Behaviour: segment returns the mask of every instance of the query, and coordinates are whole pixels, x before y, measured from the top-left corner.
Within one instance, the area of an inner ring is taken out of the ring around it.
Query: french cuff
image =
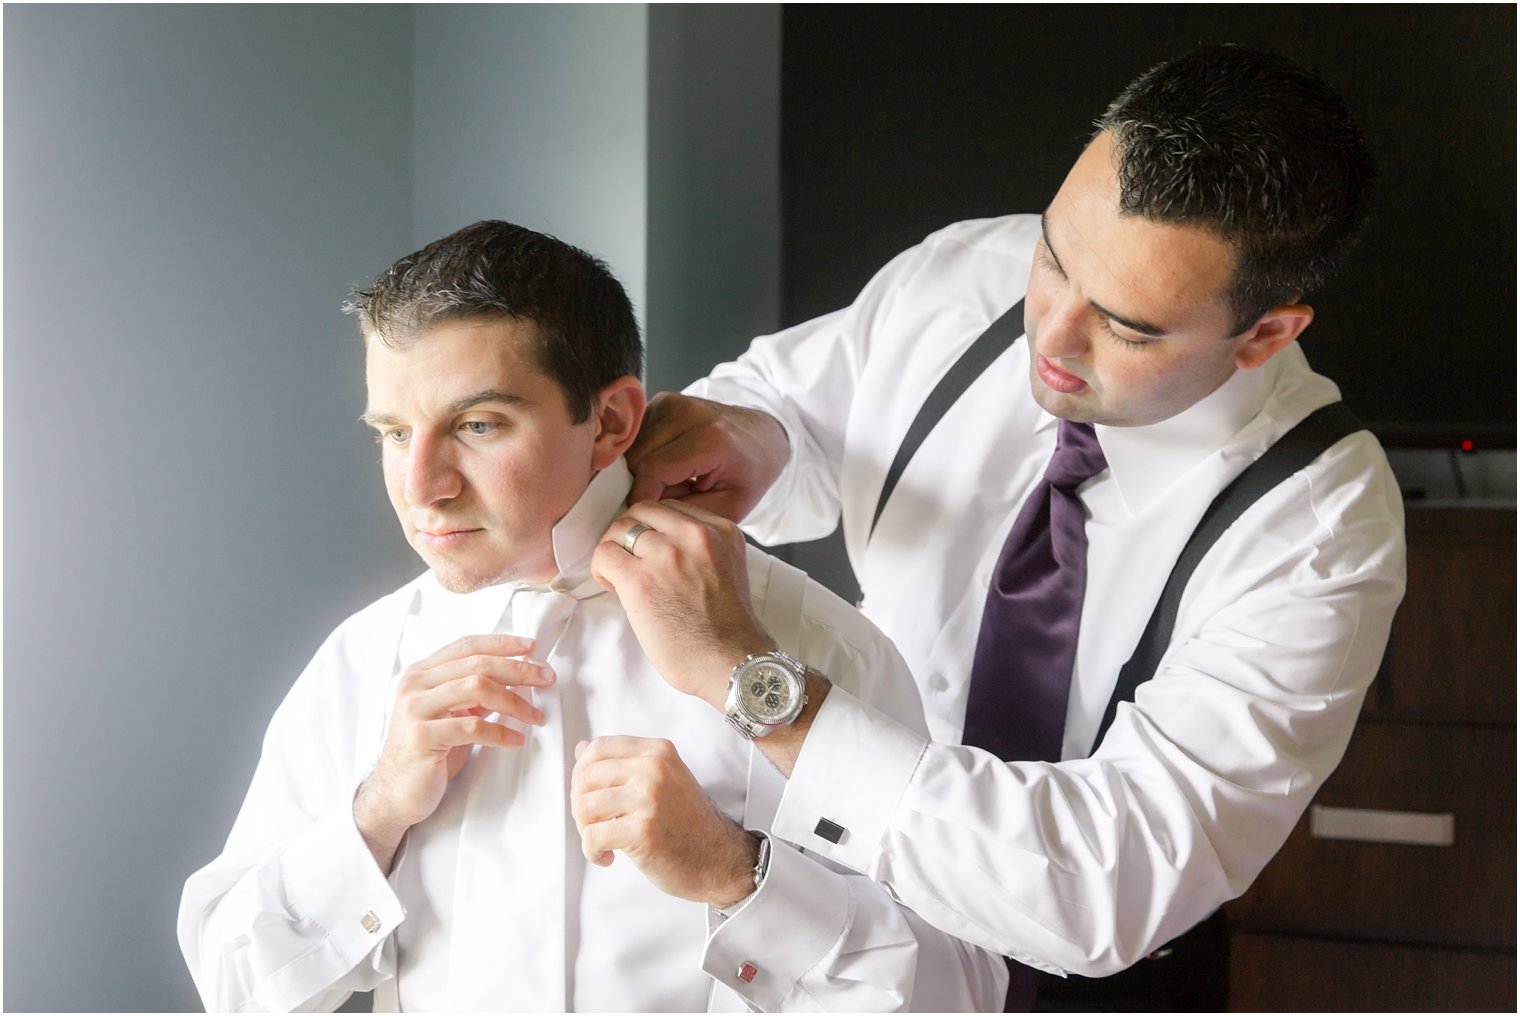
[[[709,922],[710,933],[702,961],[703,971],[762,1011],[778,1011],[803,976],[825,959],[845,930],[850,908],[849,891],[845,879],[784,845],[776,844],[772,849],[767,873],[761,887],[725,920]]]
[[[772,824],[771,834],[869,876],[890,823],[929,743],[927,739],[835,686],[814,718]]]
[[[326,930],[329,948],[354,965],[376,950],[405,917],[405,910],[354,824],[351,805],[347,799],[291,843],[282,865],[287,897],[296,914]]]

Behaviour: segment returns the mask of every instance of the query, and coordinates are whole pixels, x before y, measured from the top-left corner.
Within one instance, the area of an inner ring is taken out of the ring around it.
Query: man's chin
[[[507,580],[499,578],[487,578],[450,572],[434,567],[434,574],[441,587],[450,592],[460,594],[468,594],[490,586],[501,584]]]
[[[547,574],[541,574],[543,569],[516,567],[494,570],[473,570],[462,566],[457,562],[423,557],[433,572],[440,586],[449,592],[463,594],[472,593],[486,588],[513,582],[550,582],[556,573],[553,567],[549,568]]]
[[[1059,393],[1045,385],[1037,376],[1032,378],[1031,389],[1034,400],[1044,410],[1057,418],[1079,423],[1095,422],[1100,415],[1095,406],[1090,404],[1093,394],[1090,388],[1075,394]]]
[[[434,555],[418,553],[432,571],[436,580],[442,588],[452,593],[465,594],[509,581],[510,577],[488,572],[475,571],[461,566],[458,562],[440,558]]]

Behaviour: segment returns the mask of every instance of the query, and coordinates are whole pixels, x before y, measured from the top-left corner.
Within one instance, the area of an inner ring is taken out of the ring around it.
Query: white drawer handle
[[[1451,846],[1454,841],[1454,815],[1450,813],[1428,813],[1314,806],[1310,810],[1310,831],[1312,838],[1392,843],[1433,846]]]

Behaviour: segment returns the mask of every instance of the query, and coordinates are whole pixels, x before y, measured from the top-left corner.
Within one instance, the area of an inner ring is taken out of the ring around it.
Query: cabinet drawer
[[[1367,711],[1380,717],[1488,724],[1513,724],[1516,710],[1516,513],[1512,510],[1410,508],[1407,517],[1408,570],[1406,596],[1394,620],[1384,664],[1368,695]]]
[[[1492,949],[1514,949],[1516,901],[1515,733],[1513,729],[1444,727],[1384,722],[1364,718],[1353,738],[1345,760],[1321,790],[1314,803],[1325,808],[1414,814],[1413,839],[1444,826],[1449,815],[1450,846],[1324,838],[1311,835],[1311,817],[1307,814],[1254,886],[1227,909],[1235,923],[1253,929]],[[1351,822],[1375,830],[1400,822]]]
[[[1421,1011],[1479,1012],[1514,1011],[1517,1004],[1515,954],[1439,949],[1233,932],[1231,941],[1230,1011],[1300,1012],[1371,1011],[1396,1012]]]

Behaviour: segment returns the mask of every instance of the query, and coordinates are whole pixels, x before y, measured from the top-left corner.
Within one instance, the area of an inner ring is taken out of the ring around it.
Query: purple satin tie
[[[988,591],[971,676],[963,744],[983,748],[1004,759],[1057,762],[1060,758],[1086,578],[1085,510],[1075,490],[1107,466],[1091,424],[1060,421],[1056,449],[1041,482],[1030,495],[1006,538]],[[1029,1011],[1034,1004],[1035,970],[1012,961],[1006,1011]]]

